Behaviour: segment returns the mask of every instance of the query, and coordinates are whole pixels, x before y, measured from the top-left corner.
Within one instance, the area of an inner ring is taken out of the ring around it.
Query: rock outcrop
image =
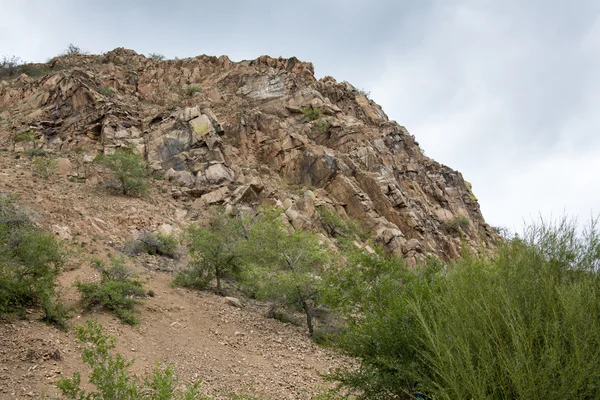
[[[316,80],[312,64],[297,60],[263,56],[251,61],[233,62],[226,57],[201,56],[189,59],[154,61],[127,49],[116,49],[103,55],[73,55],[55,58],[48,63],[53,72],[39,79],[23,75],[0,84],[0,144],[15,151],[31,149],[71,150],[71,160],[61,161],[61,172],[82,179],[97,179],[89,161],[99,152],[110,153],[123,146],[133,147],[146,156],[150,167],[172,181],[172,197],[189,199],[189,209],[199,211],[213,204],[236,204],[252,206],[262,203],[280,205],[291,226],[301,229],[317,229],[318,209],[324,208],[356,219],[390,250],[402,255],[413,265],[428,254],[449,258],[457,257],[462,245],[480,249],[494,247],[496,236],[483,219],[477,200],[461,174],[423,155],[414,137],[403,127],[388,118],[381,108],[351,84],[328,77]],[[458,219],[469,223],[452,224]]]

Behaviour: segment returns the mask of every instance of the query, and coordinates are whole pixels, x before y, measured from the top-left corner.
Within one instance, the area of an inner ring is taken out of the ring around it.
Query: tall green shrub
[[[33,224],[27,214],[16,204],[16,197],[8,195],[0,195],[0,316],[23,312],[25,308],[37,305],[41,306],[46,320],[62,325],[68,314],[67,309],[58,303],[56,289],[56,281],[64,262],[64,255],[59,244],[53,235],[42,231]]]
[[[362,398],[377,399],[413,398],[419,393],[425,398],[448,399],[600,399],[600,370],[597,363],[600,358],[600,280],[597,269],[600,264],[600,243],[597,231],[593,228],[581,236],[574,224],[563,221],[555,225],[541,225],[530,227],[525,236],[505,243],[492,258],[465,256],[462,260],[441,269],[437,266],[414,271],[405,271],[404,276],[372,282],[373,287],[385,288],[395,281],[396,289],[380,290],[378,297],[366,297],[360,315],[351,316],[347,329],[340,337],[339,345],[349,354],[361,358],[362,366],[358,371],[339,372],[335,377],[348,387],[357,389]]]

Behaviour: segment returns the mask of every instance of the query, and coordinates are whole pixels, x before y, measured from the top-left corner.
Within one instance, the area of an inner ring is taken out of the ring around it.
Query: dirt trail
[[[155,297],[148,297],[141,307],[140,324],[133,327],[122,324],[109,314],[102,312],[79,314],[71,321],[77,325],[87,319],[98,318],[108,333],[117,337],[119,351],[129,358],[137,358],[132,370],[138,375],[153,368],[155,362],[173,364],[182,382],[202,381],[202,391],[220,400],[233,392],[259,395],[269,399],[310,399],[324,384],[320,374],[344,364],[348,361],[312,343],[303,328],[264,318],[267,305],[251,302],[241,309],[228,305],[219,296],[170,287],[172,273],[156,269],[172,269],[172,263],[153,257],[132,258],[130,264],[145,283],[145,289],[155,291]],[[78,296],[72,284],[77,280],[92,280],[96,272],[90,266],[90,259],[113,253],[137,230],[154,229],[163,223],[182,226],[175,216],[181,216],[187,205],[162,194],[161,182],[155,183],[151,196],[142,200],[112,196],[97,187],[69,181],[65,176],[54,176],[48,181],[32,177],[28,158],[14,159],[12,154],[3,153],[0,158],[0,191],[20,194],[22,203],[35,212],[40,225],[65,237],[64,243],[70,252],[68,264],[60,279],[63,297],[68,304],[77,306]],[[31,310],[26,319],[0,324],[0,399],[39,398],[43,392],[51,397],[58,395],[53,383],[62,375],[69,376],[76,371],[88,372],[80,360],[80,353],[72,331],[63,332],[38,321],[35,310]]]

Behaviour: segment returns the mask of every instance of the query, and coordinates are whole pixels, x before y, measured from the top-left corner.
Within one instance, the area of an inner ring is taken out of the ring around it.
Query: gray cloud
[[[377,1],[343,0],[290,2],[274,1],[119,1],[31,0],[26,3],[0,0],[0,54],[16,54],[30,61],[42,61],[62,51],[70,41],[95,54],[121,46],[143,53],[158,52],[170,57],[185,57],[201,54],[228,55],[235,60],[254,58],[261,54],[292,56],[315,63],[317,76],[331,75],[369,90],[391,118],[406,126],[419,140],[430,157],[459,170],[473,185],[489,223],[520,227],[521,219],[564,212],[584,218],[600,204],[600,140],[599,129],[600,85],[600,2],[593,0],[574,1],[468,0]]]

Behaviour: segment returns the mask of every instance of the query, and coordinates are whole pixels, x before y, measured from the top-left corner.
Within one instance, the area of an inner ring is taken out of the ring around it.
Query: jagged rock
[[[201,200],[206,204],[210,205],[215,204],[220,204],[224,202],[229,196],[230,192],[227,187],[222,187],[209,193],[205,194],[201,196]]]
[[[296,229],[319,229],[316,207],[324,207],[357,220],[390,250],[406,257],[409,264],[416,264],[427,254],[451,258],[460,254],[460,245],[494,248],[497,238],[484,220],[472,189],[459,173],[424,156],[415,138],[403,127],[388,118],[380,107],[348,82],[338,82],[330,76],[316,80],[312,64],[289,58],[262,57],[237,63],[225,57],[202,56],[178,61],[151,61],[131,50],[117,49],[100,56],[57,57],[50,62],[61,69],[39,78],[21,76],[0,86],[0,108],[3,116],[0,128],[0,141],[9,145],[16,134],[32,131],[36,148],[55,149],[84,148],[87,154],[110,154],[120,147],[132,147],[145,156],[152,171],[163,171],[172,184],[171,195],[175,198],[201,196],[191,206],[200,210],[212,204],[279,204],[286,213],[283,219]],[[461,242],[444,231],[443,225],[458,215],[464,215],[470,222]],[[86,177],[86,184],[95,181],[90,157],[86,155],[83,162],[86,166],[70,173]],[[202,84],[202,91],[182,99],[181,88]],[[33,149],[33,143],[22,142],[14,145],[14,152]],[[100,86],[111,87],[114,97],[99,93]],[[301,114],[305,106],[316,110],[310,119]]]
[[[230,181],[230,182],[234,180],[233,172],[223,164],[213,164],[208,167],[205,172],[206,179],[211,183],[216,184],[220,183],[224,181]]]

